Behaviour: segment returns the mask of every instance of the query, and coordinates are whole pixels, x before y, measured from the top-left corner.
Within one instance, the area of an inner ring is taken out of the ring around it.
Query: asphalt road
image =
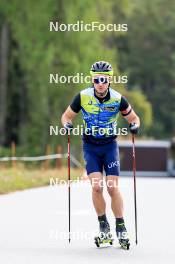
[[[125,219],[131,239],[131,248],[129,251],[121,250],[116,240],[114,247],[98,249],[93,242],[93,238],[98,232],[98,224],[91,200],[91,192],[90,185],[88,181],[82,183],[72,184],[71,189],[72,212],[71,217],[72,240],[69,245],[67,238],[68,222],[68,211],[67,186],[64,185],[60,186],[40,188],[0,196],[0,262],[3,264],[34,264],[77,263],[107,263],[128,264],[132,263],[137,264],[168,264],[175,263],[175,211],[174,207],[175,195],[175,179],[170,178],[166,179],[162,178],[138,178],[137,183],[138,197],[138,245],[135,247],[134,238],[134,217],[133,194],[133,182],[131,178],[121,178],[120,185],[124,199],[125,207]],[[108,209],[107,213],[113,232],[115,220],[110,209],[110,200],[105,191]]]

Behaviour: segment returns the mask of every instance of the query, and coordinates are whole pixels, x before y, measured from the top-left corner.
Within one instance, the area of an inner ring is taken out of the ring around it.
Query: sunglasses
[[[99,83],[103,83],[104,84],[109,83],[109,78],[103,77],[98,77],[94,78],[94,83],[99,84]]]

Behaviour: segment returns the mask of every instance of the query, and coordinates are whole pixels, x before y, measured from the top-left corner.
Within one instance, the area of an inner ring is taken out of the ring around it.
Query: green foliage
[[[58,170],[59,169],[38,169],[33,167],[30,169],[21,165],[20,163],[16,168],[1,168],[0,173],[0,194],[5,194],[11,192],[33,188],[50,185],[50,180],[52,180],[52,184],[54,183],[56,184],[52,186],[57,186],[56,182],[58,185],[61,180],[63,183],[67,181],[67,168],[65,167],[62,168]],[[81,179],[82,175],[82,170],[72,168],[71,171],[71,179],[76,181],[76,179]]]
[[[152,124],[152,109],[151,105],[144,94],[140,91],[140,90],[136,89],[131,92],[128,92],[126,95],[132,106],[140,118],[141,124],[140,134],[143,136],[145,134],[147,134]]]
[[[156,138],[172,137],[175,130],[175,125],[174,121],[175,117],[175,104],[173,103],[175,99],[175,67],[174,42],[175,20],[175,1],[169,1],[158,0],[154,1],[138,1],[136,0],[132,2],[132,12],[127,18],[129,26],[128,34],[118,40],[118,46],[120,53],[119,67],[126,70],[129,75],[129,88],[132,92],[133,87],[137,86],[145,93],[153,108],[153,122],[148,135],[158,137]]]
[[[167,33],[169,37],[169,43],[172,43],[170,36],[173,30],[173,20],[170,19],[171,27],[169,30],[164,27],[164,34],[159,32],[154,25],[154,20],[147,23],[145,27],[148,33],[152,29],[149,43],[145,42],[144,31],[140,29],[138,25],[144,22],[146,18],[141,19],[143,14],[148,17],[149,12],[145,14],[145,8],[142,1],[139,1],[136,6],[128,0],[92,1],[85,2],[78,0],[73,1],[51,0],[37,1],[31,0],[21,4],[21,0],[14,0],[10,3],[7,1],[1,1],[0,6],[0,19],[1,23],[7,21],[10,28],[9,66],[8,83],[8,110],[6,124],[8,129],[6,137],[6,145],[9,145],[12,140],[16,141],[18,145],[26,151],[28,149],[30,153],[42,154],[49,142],[54,148],[58,143],[66,147],[66,137],[56,136],[49,136],[49,125],[58,125],[61,127],[60,119],[63,112],[70,103],[74,95],[87,86],[86,84],[81,84],[67,83],[49,84],[49,73],[58,73],[59,75],[72,76],[78,72],[89,76],[89,69],[92,63],[97,60],[108,60],[114,67],[116,75],[129,74],[130,86],[141,88],[138,90],[131,90],[127,91],[124,85],[114,85],[115,89],[120,91],[127,96],[138,113],[140,115],[143,127],[143,133],[148,134],[152,120],[152,112],[150,104],[142,92],[147,93],[147,98],[152,102],[153,106],[157,96],[157,91],[152,96],[144,89],[143,82],[148,83],[150,80],[150,76],[160,79],[155,89],[159,90],[159,85],[164,92],[164,84],[160,86],[162,73],[172,76],[172,73],[165,63],[166,55],[161,56],[161,50],[155,52],[156,45],[161,41],[163,47],[163,38]],[[49,32],[49,21],[58,21],[61,23],[76,23],[78,20],[87,23],[94,21],[98,21],[105,24],[110,23],[129,23],[129,31],[124,33],[120,32],[70,32]],[[74,136],[74,144],[78,146],[75,150],[80,156],[80,138]],[[168,56],[172,68],[175,56],[171,52]],[[163,26],[153,3],[157,23]],[[74,124],[82,122],[80,115]],[[165,113],[160,113],[167,118],[167,113],[165,108]],[[141,9],[134,13],[137,6]],[[162,124],[160,119],[158,123],[159,128]],[[171,17],[173,12],[171,10],[171,14],[166,14]],[[123,48],[121,53],[121,44]],[[157,60],[159,56],[161,60]],[[161,69],[161,73],[157,68]],[[162,96],[159,100],[163,100]],[[157,131],[155,128],[155,136]]]

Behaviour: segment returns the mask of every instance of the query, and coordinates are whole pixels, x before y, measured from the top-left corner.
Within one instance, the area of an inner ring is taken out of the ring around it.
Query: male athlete
[[[103,189],[102,182],[104,169],[106,176],[106,184],[108,192],[111,198],[111,207],[116,220],[116,233],[120,243],[129,244],[129,240],[123,216],[123,203],[118,184],[120,167],[118,145],[116,140],[117,134],[116,136],[117,119],[120,111],[129,124],[130,132],[134,134],[137,134],[140,124],[140,120],[125,97],[110,87],[111,78],[113,74],[112,66],[108,62],[102,61],[94,63],[91,68],[90,73],[92,77],[92,86],[81,91],[76,95],[71,103],[63,114],[61,120],[63,125],[69,133],[73,127],[72,122],[76,115],[81,109],[84,124],[83,145],[84,158],[86,163],[86,168],[92,187],[92,199],[98,218],[100,231],[106,234],[110,233],[110,227],[106,215],[106,204],[103,195]]]

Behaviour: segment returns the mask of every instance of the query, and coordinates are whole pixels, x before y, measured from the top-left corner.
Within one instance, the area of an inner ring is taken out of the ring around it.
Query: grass
[[[50,184],[50,179],[53,179],[58,181],[61,180],[67,180],[67,168],[64,167],[60,169],[55,169],[33,168],[27,168],[20,164],[14,168],[5,168],[1,167],[0,170],[0,194],[4,194],[15,191],[44,186],[46,186]],[[81,178],[83,173],[82,169],[75,169],[71,168],[71,179],[74,180],[78,178]]]

